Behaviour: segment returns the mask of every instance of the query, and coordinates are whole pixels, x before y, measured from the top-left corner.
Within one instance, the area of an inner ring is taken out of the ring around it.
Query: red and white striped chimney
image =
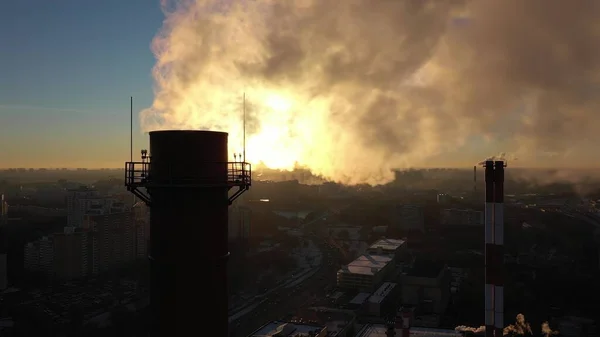
[[[410,332],[411,322],[413,314],[413,310],[406,308],[400,308],[398,311],[396,316],[395,329],[401,331],[400,337],[410,337]]]
[[[494,274],[494,202],[494,161],[485,161],[485,194],[486,198],[485,203],[485,319],[486,337],[494,337],[494,290],[495,285]]]
[[[494,314],[494,318],[496,337],[500,337],[503,335],[504,321],[504,258],[504,165],[504,161],[496,161],[494,171],[494,240],[495,246],[494,271]]]

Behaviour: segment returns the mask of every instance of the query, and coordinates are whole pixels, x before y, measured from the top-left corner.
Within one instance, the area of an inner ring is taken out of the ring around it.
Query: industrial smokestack
[[[485,329],[485,333],[486,337],[494,337],[494,287],[495,283],[494,276],[494,227],[493,223],[494,219],[494,162],[490,160],[484,162],[485,168],[485,184],[486,188],[485,193],[486,198],[485,203]]]
[[[503,286],[504,282],[504,269],[503,265],[504,259],[504,175],[504,161],[495,161],[494,166],[494,238],[495,250],[494,267],[494,301],[494,318],[496,337],[503,336],[504,322],[504,290]]]
[[[126,167],[126,187],[150,206],[150,223],[151,239],[149,260],[151,272],[150,289],[152,336],[186,336],[197,327],[197,309],[208,305],[208,310],[203,310],[203,321],[211,322],[216,328],[215,336],[228,336],[228,303],[226,265],[228,255],[228,207],[232,201],[250,186],[250,166],[244,163],[228,163],[228,134],[221,132],[197,131],[150,131],[150,157],[143,151],[142,162],[127,162]],[[228,196],[229,189],[236,186],[240,189],[232,196]],[[207,291],[201,284],[211,285]]]
[[[477,166],[474,166],[473,169],[473,193],[475,197],[477,194],[477,177],[476,172]]]
[[[400,330],[401,332],[400,337],[409,337],[410,335],[411,322],[413,314],[412,310],[407,308],[402,308],[397,312],[395,326],[396,330]]]

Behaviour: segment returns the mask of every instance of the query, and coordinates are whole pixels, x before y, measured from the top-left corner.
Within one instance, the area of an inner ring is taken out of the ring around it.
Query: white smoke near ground
[[[534,335],[530,325],[526,320],[523,314],[519,313],[516,317],[515,323],[509,325],[503,329],[503,335],[515,336],[517,335],[521,336],[526,335]],[[486,330],[486,326],[481,326],[476,328],[463,325],[455,327],[455,331],[462,332],[469,332],[477,334],[483,334]],[[541,326],[541,333],[546,337],[551,337],[560,333],[551,329],[548,322],[543,322]]]
[[[474,136],[496,142],[523,158],[539,153],[549,153],[546,163],[558,163],[570,152],[573,164],[589,164],[586,158],[575,156],[588,151],[585,147],[600,141],[598,110],[600,99],[595,93],[600,80],[600,29],[600,1],[491,0],[486,1],[388,0],[247,0],[241,1],[194,0],[164,1],[166,19],[152,46],[157,62],[153,70],[155,97],[153,105],[140,113],[144,131],[163,129],[206,129],[230,132],[230,153],[242,151],[242,94],[246,92],[247,160],[276,169],[308,168],[313,174],[345,184],[382,184],[393,179],[392,168],[430,166],[429,160],[470,144]]]
[[[559,333],[559,331],[552,330],[550,327],[548,322],[543,322],[541,326],[541,331],[544,336],[545,337],[549,337],[560,334]]]
[[[525,316],[523,314],[519,313],[516,317],[516,322],[504,328],[503,333],[503,335],[524,335],[526,334],[533,335],[533,333],[530,324],[525,320]]]
[[[485,332],[485,326],[481,326],[476,328],[463,325],[462,325],[455,327],[455,331],[460,332],[471,332],[477,334]]]

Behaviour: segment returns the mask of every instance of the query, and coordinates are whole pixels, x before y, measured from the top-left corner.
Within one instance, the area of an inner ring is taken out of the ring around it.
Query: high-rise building
[[[0,197],[0,226],[5,225],[8,220],[8,203],[6,202],[4,194],[1,194]]]
[[[29,243],[25,246],[24,259],[25,269],[31,271],[41,271],[48,275],[53,275],[54,259],[54,246],[52,237],[45,236],[40,239]]]
[[[236,206],[229,207],[228,230],[228,237],[229,241],[233,241],[242,240],[248,239],[250,235],[251,219],[252,210],[245,206]]]
[[[0,254],[0,290],[2,290],[6,289],[8,285],[7,278],[7,255],[5,254]]]
[[[84,221],[84,226],[88,231],[90,237],[88,242],[91,246],[90,252],[91,270],[94,274],[105,271],[123,264],[134,260],[136,256],[135,244],[136,234],[133,225],[133,215],[131,211],[110,213],[99,215],[86,215]]]
[[[95,199],[99,197],[98,191],[84,186],[79,187],[81,188],[68,190],[67,199],[67,225],[71,227],[81,227],[83,222],[83,218],[87,211],[90,211],[89,206],[90,206],[86,200]]]
[[[54,249],[54,260],[53,273],[56,278],[66,280],[80,278],[85,276],[89,273],[88,264],[88,234],[73,227],[65,227],[63,233],[57,233],[53,235]]]
[[[142,202],[138,202],[133,207],[133,216],[135,235],[135,253],[138,259],[145,258],[148,256],[148,252],[150,236],[150,213],[149,208]]]

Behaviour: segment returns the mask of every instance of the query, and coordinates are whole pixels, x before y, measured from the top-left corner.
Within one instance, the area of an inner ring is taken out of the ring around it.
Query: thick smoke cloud
[[[313,173],[344,183],[383,183],[393,179],[391,168],[423,166],[431,158],[473,143],[473,137],[499,142],[522,161],[537,154],[552,153],[551,160],[562,161],[563,155],[589,152],[588,145],[600,140],[599,96],[596,92],[600,78],[600,3],[596,1],[491,0],[485,1],[387,0],[254,0],[238,1],[183,0],[163,3],[167,19],[152,45],[157,61],[153,71],[155,82],[154,104],[140,114],[144,129],[207,129],[229,131],[231,151],[242,152],[242,94],[246,92],[247,138],[247,159],[275,168],[308,167]]]

